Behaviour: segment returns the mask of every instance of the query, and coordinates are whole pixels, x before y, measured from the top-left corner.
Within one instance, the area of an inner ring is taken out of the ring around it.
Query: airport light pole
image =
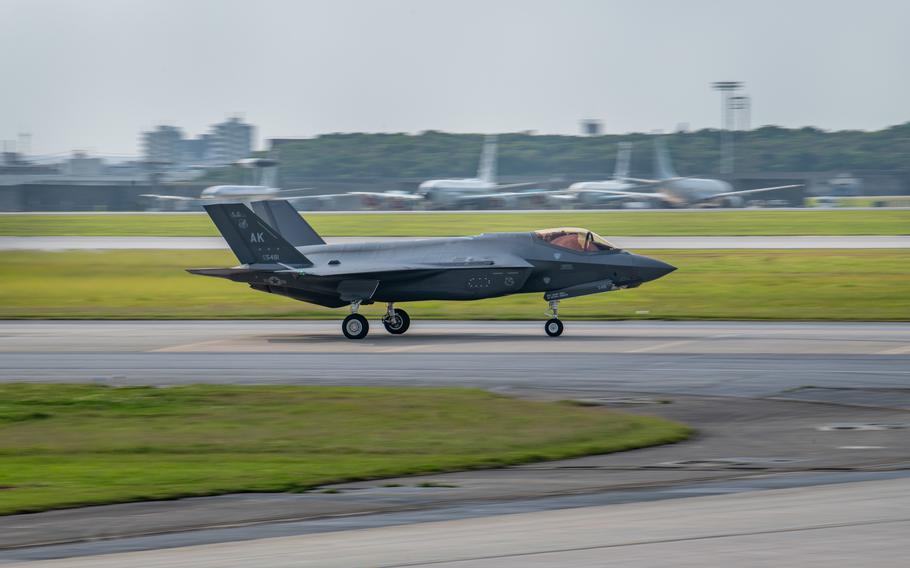
[[[734,119],[733,130],[750,130],[751,108],[751,99],[748,95],[732,96],[730,102],[733,111],[741,111],[739,114],[740,120],[736,121],[736,116],[734,113]]]
[[[722,92],[722,100],[721,163],[721,173],[728,174],[733,174],[734,164],[733,134],[732,127],[733,120],[731,99],[733,98],[733,94],[745,84],[737,81],[722,81],[712,83],[712,89]]]

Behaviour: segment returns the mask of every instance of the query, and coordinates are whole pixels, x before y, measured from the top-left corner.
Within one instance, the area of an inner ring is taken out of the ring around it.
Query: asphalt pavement
[[[58,381],[99,381],[114,384],[173,384],[198,382],[255,383],[475,386],[486,388],[516,388],[632,391],[720,396],[766,396],[811,386],[822,396],[831,396],[823,389],[844,389],[860,385],[867,389],[902,389],[910,384],[910,326],[900,323],[699,322],[566,322],[566,333],[558,339],[545,336],[541,322],[436,322],[416,320],[405,336],[389,336],[378,324],[366,340],[353,342],[342,337],[338,321],[231,321],[80,322],[0,321],[0,379],[5,380]],[[886,394],[897,405],[905,399]]]
[[[69,321],[0,321],[0,381],[94,381],[105,385],[186,383],[475,386],[523,398],[568,400],[677,419],[697,427],[700,435],[684,444],[510,468],[335,485],[330,493],[240,495],[117,505],[0,518],[0,561],[67,566],[142,565],[311,565],[315,566],[532,565],[586,566],[606,562],[628,565],[705,565],[705,560],[746,565],[855,565],[858,557],[868,565],[898,566],[908,554],[906,500],[910,458],[910,325],[897,323],[713,322],[568,322],[564,337],[546,338],[540,322],[415,322],[406,336],[390,336],[377,326],[364,342],[343,339],[338,321]]]

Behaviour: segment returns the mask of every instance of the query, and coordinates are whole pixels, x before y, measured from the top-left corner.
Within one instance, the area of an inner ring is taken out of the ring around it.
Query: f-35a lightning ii
[[[491,233],[478,236],[327,245],[286,200],[254,201],[250,208],[242,204],[212,204],[204,207],[242,265],[231,268],[188,269],[192,273],[247,283],[251,288],[327,307],[350,306],[351,314],[344,319],[341,330],[348,339],[364,339],[370,329],[367,319],[357,311],[361,305],[383,302],[388,306],[381,322],[390,334],[404,334],[411,322],[406,311],[394,307],[394,303],[427,300],[473,300],[540,291],[549,305],[551,318],[545,324],[545,332],[552,337],[561,335],[564,327],[557,314],[560,300],[597,293],[633,288],[671,273],[676,268],[658,260],[620,250],[596,234],[585,229],[563,228],[520,233]]]

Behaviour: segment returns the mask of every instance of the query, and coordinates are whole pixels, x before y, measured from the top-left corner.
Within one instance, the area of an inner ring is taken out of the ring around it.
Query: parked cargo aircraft
[[[221,201],[242,201],[281,198],[287,198],[306,189],[298,189],[282,190],[275,187],[276,183],[278,161],[261,158],[249,158],[236,161],[234,165],[255,170],[254,185],[218,185],[205,188],[198,197],[154,194],[141,194],[142,197],[154,198],[160,200],[198,204]]]
[[[498,184],[496,180],[497,174],[497,140],[495,135],[487,135],[484,142],[476,178],[444,179],[428,180],[421,183],[416,193],[425,200],[428,208],[440,209],[490,205],[501,205],[506,202],[512,203],[521,198],[531,198],[536,194],[542,194],[546,192],[509,192],[508,190],[536,185],[532,183]]]
[[[802,187],[798,185],[787,185],[735,191],[728,182],[722,180],[684,177],[679,176],[674,170],[663,138],[657,138],[654,143],[655,159],[655,180],[637,180],[646,184],[653,184],[655,190],[648,192],[605,187],[586,189],[586,193],[602,195],[602,199],[608,199],[611,195],[615,198],[649,202],[659,206],[672,207],[687,207],[710,206],[739,207],[744,204],[744,197],[760,193]],[[606,184],[608,182],[586,182]]]
[[[591,208],[622,200],[628,200],[628,197],[618,192],[634,191],[660,182],[653,180],[638,179],[629,177],[632,149],[632,142],[619,142],[617,150],[617,157],[613,177],[607,180],[578,182],[571,185],[565,190],[549,194],[553,204],[563,204],[567,203],[578,206]]]
[[[410,319],[406,311],[394,307],[395,303],[428,300],[472,300],[541,291],[553,317],[544,324],[548,336],[560,336],[564,327],[558,316],[558,304],[563,299],[636,287],[672,272],[675,267],[655,259],[622,251],[591,231],[575,228],[548,229],[529,233],[494,233],[465,237],[327,245],[286,200],[252,202],[252,209],[242,204],[211,204],[204,207],[241,263],[237,267],[188,269],[192,273],[245,283],[254,289],[328,307],[350,306],[351,314],[344,319],[341,331],[350,339],[363,339],[369,331],[368,320],[358,312],[360,305],[384,302],[388,306],[382,322],[388,333],[401,334],[408,330]]]

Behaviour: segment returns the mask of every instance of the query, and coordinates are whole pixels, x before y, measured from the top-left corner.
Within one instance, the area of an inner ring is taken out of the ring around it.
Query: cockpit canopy
[[[602,237],[593,232],[582,228],[564,227],[560,228],[546,229],[534,232],[535,236],[554,246],[571,250],[583,252],[596,252],[613,250],[617,249]]]

